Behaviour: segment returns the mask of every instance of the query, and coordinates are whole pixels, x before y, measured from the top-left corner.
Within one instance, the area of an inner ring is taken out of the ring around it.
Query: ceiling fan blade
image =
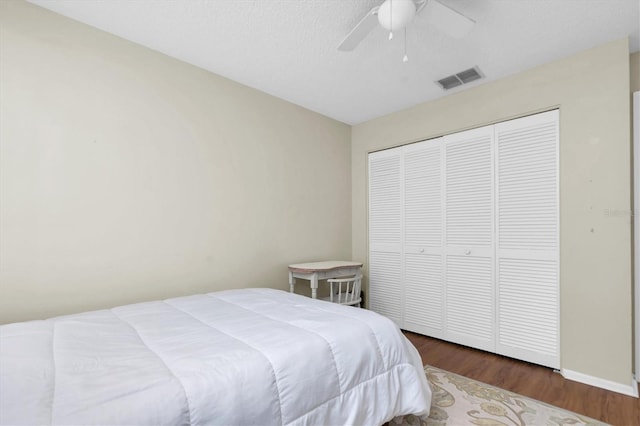
[[[378,21],[377,14],[379,7],[378,5],[370,10],[352,30],[338,46],[338,50],[343,51],[352,51],[369,33],[372,29],[378,25]]]
[[[439,2],[435,0],[428,0],[426,5],[422,14],[429,23],[444,33],[454,38],[462,38],[469,33],[475,24],[475,21]]]

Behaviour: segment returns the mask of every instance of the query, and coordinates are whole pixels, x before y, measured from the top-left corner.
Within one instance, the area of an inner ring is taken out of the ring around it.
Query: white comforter
[[[417,351],[390,320],[366,310],[342,306],[270,289],[248,289],[226,291],[139,304],[39,321],[0,326],[0,424],[119,425],[300,424],[334,425],[343,424],[380,424],[402,414],[428,414],[431,395]]]

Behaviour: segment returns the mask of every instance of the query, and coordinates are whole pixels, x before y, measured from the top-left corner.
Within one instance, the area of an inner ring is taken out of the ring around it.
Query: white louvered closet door
[[[495,351],[494,328],[495,321],[494,296],[494,274],[493,165],[493,125],[443,137],[445,174],[444,190],[445,196],[445,222],[444,227],[446,251],[445,267],[446,295],[445,315],[447,340],[489,351]]]
[[[442,137],[405,146],[403,150],[404,170],[404,251],[404,307],[405,315],[403,327],[408,330],[440,338],[444,338],[444,309],[442,199]]]
[[[497,251],[497,334],[496,351],[502,354],[559,369],[559,300],[558,269],[559,265],[558,204],[558,110],[548,112],[497,124],[495,128],[496,141]]]
[[[403,319],[402,292],[402,200],[401,196],[403,188],[402,175],[402,148],[396,148],[372,153],[369,156],[369,308],[374,311],[393,320],[401,327]]]

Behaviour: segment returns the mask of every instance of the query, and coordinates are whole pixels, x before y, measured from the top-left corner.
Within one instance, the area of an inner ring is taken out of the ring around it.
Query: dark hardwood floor
[[[627,396],[565,379],[559,374],[548,368],[473,349],[409,332],[403,332],[420,352],[423,363],[499,387],[615,425],[640,425],[640,399]]]

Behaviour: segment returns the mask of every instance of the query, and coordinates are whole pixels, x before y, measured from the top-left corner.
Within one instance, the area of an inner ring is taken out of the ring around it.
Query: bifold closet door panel
[[[402,295],[403,287],[402,278],[403,274],[402,255],[402,192],[403,188],[402,175],[402,148],[396,148],[369,154],[369,308],[395,321],[398,325],[402,326],[404,308]]]
[[[489,351],[495,351],[494,326],[495,321],[494,294],[494,218],[493,145],[493,125],[443,137],[445,173],[444,186],[445,219],[444,223],[445,243],[445,319],[446,325],[445,338],[451,341]]]
[[[497,250],[497,334],[496,351],[502,354],[559,369],[559,284],[558,269],[559,265],[558,192],[558,110],[548,112],[514,120],[495,125],[496,144]]]
[[[404,304],[405,314],[403,327],[408,330],[440,338],[444,337],[444,287],[443,278],[442,161],[441,138],[404,146],[403,151],[404,209]]]

